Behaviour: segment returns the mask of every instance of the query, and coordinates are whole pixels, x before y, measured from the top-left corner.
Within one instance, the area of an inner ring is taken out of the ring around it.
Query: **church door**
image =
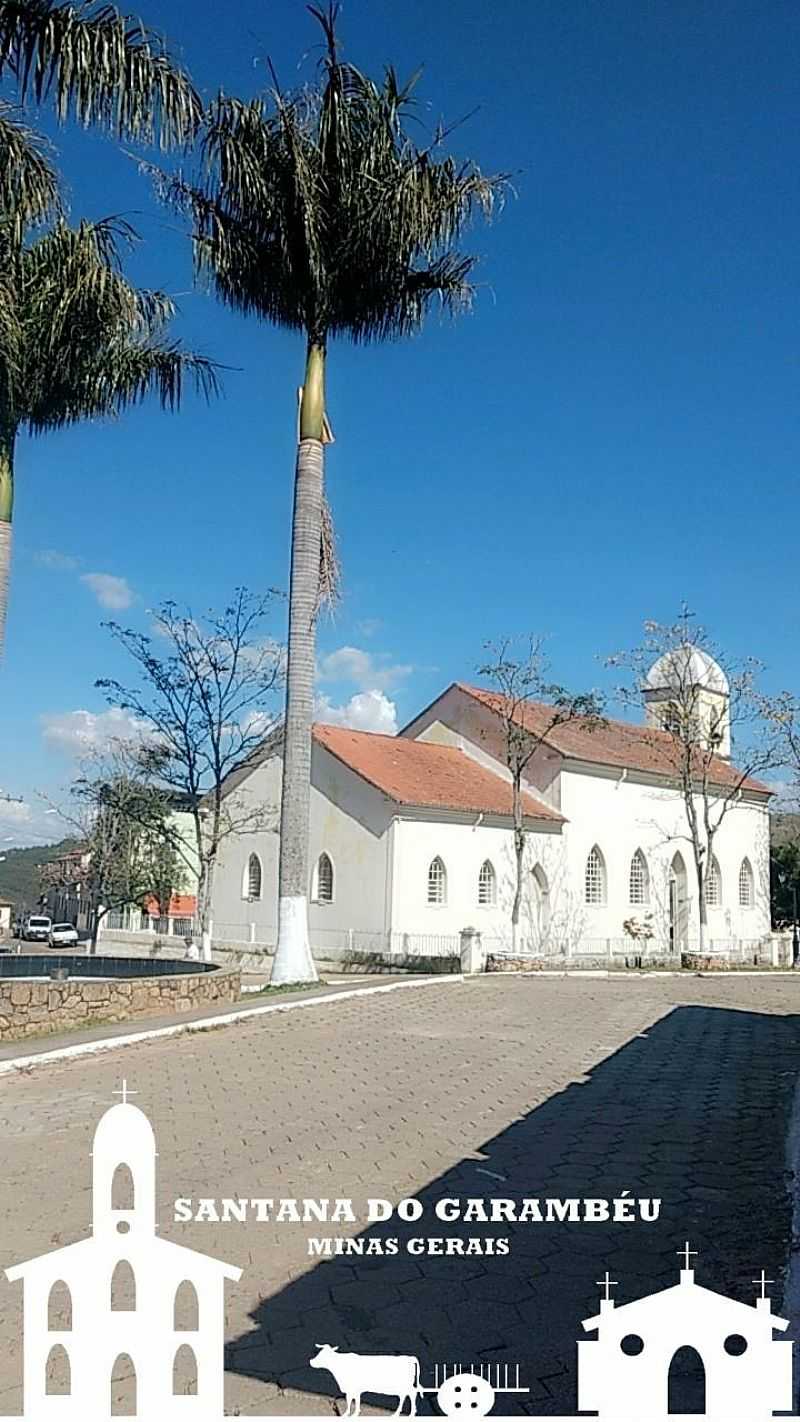
[[[693,1415],[703,1415],[706,1411],[706,1381],[704,1364],[698,1352],[693,1347],[685,1346],[677,1350],[671,1361],[668,1378],[668,1414]]]

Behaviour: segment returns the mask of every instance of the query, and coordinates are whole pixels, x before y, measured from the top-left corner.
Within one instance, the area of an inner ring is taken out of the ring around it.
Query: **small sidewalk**
[[[237,1021],[253,1015],[265,1015],[264,1007],[278,1008],[321,998],[351,996],[354,992],[406,983],[432,981],[433,975],[381,974],[367,977],[359,975],[285,991],[260,994],[256,991],[244,992],[238,1001],[210,1005],[182,1014],[164,1014],[147,1017],[131,1017],[122,1022],[100,1022],[87,1029],[50,1033],[31,1038],[23,1038],[0,1044],[0,1064],[22,1058],[28,1059],[68,1050],[70,1054],[78,1048],[110,1043],[117,1039],[140,1038],[146,1034],[176,1032],[191,1029],[193,1024],[202,1023],[212,1030],[215,1018],[221,1018],[220,1027],[227,1025],[224,1019],[234,1017]],[[259,988],[265,985],[263,975],[243,975],[243,986]]]

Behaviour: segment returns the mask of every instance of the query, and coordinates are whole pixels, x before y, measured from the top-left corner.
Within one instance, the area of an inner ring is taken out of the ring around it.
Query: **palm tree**
[[[20,123],[8,104],[0,102],[0,657],[2,652],[10,561],[14,450],[20,428],[38,433],[85,418],[118,412],[153,389],[167,407],[178,405],[184,374],[191,373],[207,394],[215,385],[212,365],[165,340],[172,304],[160,294],[136,291],[125,282],[119,264],[119,242],[135,235],[126,224],[103,222],[70,229],[63,220],[57,179],[41,139]],[[163,43],[140,23],[104,3],[77,6],[52,0],[0,0],[0,78],[15,80],[19,98],[52,103],[61,122],[73,116],[84,126],[99,125],[124,138],[169,148],[194,136],[202,114],[202,104],[188,77],[172,61]],[[51,227],[35,242],[29,241],[33,229]]]
[[[247,102],[221,95],[209,107],[201,133],[201,175],[196,183],[161,176],[161,194],[191,215],[196,266],[226,304],[306,337],[305,377],[301,397],[292,530],[288,653],[279,860],[279,932],[271,981],[278,983],[316,978],[307,929],[307,848],[316,620],[319,609],[321,548],[326,549],[322,451],[328,437],[325,409],[325,363],[330,340],[338,336],[357,342],[383,341],[416,332],[434,300],[453,313],[470,305],[472,259],[456,252],[455,244],[474,210],[489,214],[503,180],[484,176],[473,163],[458,165],[441,151],[446,134],[439,129],[428,147],[418,148],[405,131],[415,80],[403,87],[390,67],[379,85],[339,57],[336,32],[337,4],[324,11],[308,7],[324,30],[325,50],[318,86],[287,97],[276,85],[268,97]]]
[[[70,226],[57,211],[49,227],[29,241],[18,207],[3,208],[3,184],[0,180],[0,657],[2,652],[10,567],[15,447],[20,430],[39,435],[86,419],[115,415],[154,392],[164,408],[175,409],[180,403],[185,378],[188,374],[207,397],[216,390],[215,367],[205,358],[185,351],[167,335],[174,307],[164,294],[136,289],[127,282],[121,270],[120,247],[134,239],[133,229],[119,219]],[[51,209],[57,202],[57,186],[42,151],[17,128],[17,191],[23,190],[26,172],[39,196],[46,194],[48,170],[51,178]],[[43,220],[47,211],[32,198],[27,213],[28,221]]]
[[[74,116],[83,126],[97,125],[114,131],[118,137],[149,143],[157,140],[164,149],[182,143],[195,133],[202,114],[202,103],[186,74],[173,63],[162,41],[137,20],[104,3],[78,5],[47,0],[0,0],[0,76],[15,79],[20,99],[32,98],[37,102],[52,101],[60,122]]]

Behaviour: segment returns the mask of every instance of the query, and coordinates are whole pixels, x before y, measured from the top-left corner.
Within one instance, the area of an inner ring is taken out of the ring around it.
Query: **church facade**
[[[515,880],[511,789],[498,696],[483,689],[455,682],[394,737],[318,724],[313,733],[309,905],[312,949],[379,946],[389,943],[394,951],[414,951],[415,943],[451,940],[466,926],[479,928],[488,947],[508,947]],[[670,690],[659,686],[663,669],[653,668],[645,726],[607,719],[595,726],[577,719],[552,731],[529,763],[525,780],[526,865],[518,942],[528,952],[554,957],[636,949],[678,952],[697,946],[699,924],[697,883],[683,800],[674,776],[671,736],[661,728]],[[701,713],[713,716],[719,750],[710,767],[716,794],[731,801],[714,841],[706,892],[709,943],[755,945],[769,935],[769,789],[739,774],[731,763],[724,677],[713,662],[696,671],[709,689],[698,697]],[[280,744],[274,741],[231,779],[229,791],[248,805],[268,807],[269,823],[261,832],[228,838],[216,870],[213,898],[214,937],[271,946],[276,934]],[[525,703],[533,730],[547,712],[540,704]]]
[[[241,1269],[161,1238],[156,1233],[156,1142],[146,1115],[126,1099],[123,1088],[123,1102],[106,1110],[95,1132],[92,1151],[92,1236],[5,1270],[8,1280],[24,1282],[23,1362],[25,1416],[31,1419],[83,1419],[109,1417],[114,1389],[122,1381],[134,1414],[166,1420],[193,1417],[199,1422],[215,1422],[224,1415],[224,1282],[239,1280]]]

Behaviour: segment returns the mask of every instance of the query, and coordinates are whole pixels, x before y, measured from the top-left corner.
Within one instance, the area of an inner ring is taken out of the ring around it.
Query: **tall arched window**
[[[262,868],[260,858],[256,853],[252,853],[248,859],[245,884],[246,891],[245,896],[251,900],[260,900],[262,893]]]
[[[720,906],[722,901],[722,889],[720,869],[716,857],[712,856],[706,872],[705,895],[707,906]]]
[[[534,931],[537,940],[540,944],[548,933],[550,919],[550,906],[549,883],[547,876],[541,865],[537,863],[531,871],[531,878],[533,894]]]
[[[135,1365],[130,1355],[123,1353],[117,1357],[112,1367],[110,1383],[110,1416],[137,1416],[137,1381]]]
[[[741,907],[748,908],[754,907],[754,882],[753,871],[749,860],[746,856],[741,863],[739,874],[739,902]]]
[[[605,862],[599,847],[595,845],[591,850],[587,858],[585,869],[585,902],[590,905],[597,905],[604,904],[606,900],[606,877]]]
[[[71,1370],[69,1357],[64,1347],[59,1344],[50,1349],[45,1366],[45,1396],[60,1396],[71,1395]]]
[[[185,1280],[179,1285],[175,1295],[173,1315],[173,1327],[175,1332],[182,1331],[197,1332],[199,1328],[199,1304],[197,1292],[193,1284],[189,1280]]]
[[[48,1331],[64,1332],[72,1330],[72,1306],[71,1293],[66,1283],[62,1279],[52,1285],[48,1298]]]
[[[437,855],[429,865],[427,887],[427,900],[429,904],[445,904],[447,896],[447,878],[445,866],[441,858]]]
[[[134,1273],[132,1267],[128,1261],[122,1260],[117,1263],[112,1276],[110,1288],[110,1308],[115,1311],[132,1311],[136,1309],[136,1286]]]
[[[332,903],[334,896],[334,872],[332,862],[328,854],[324,852],[319,856],[315,869],[312,897],[317,903]]]
[[[173,1384],[172,1389],[173,1395],[197,1395],[198,1389],[198,1371],[197,1360],[194,1350],[187,1344],[182,1344],[176,1352],[173,1364]]]
[[[131,1169],[126,1163],[120,1163],[116,1168],[112,1177],[111,1196],[111,1209],[130,1212],[135,1208],[134,1182]]]
[[[494,905],[496,901],[496,874],[491,861],[487,859],[481,866],[478,878],[478,906],[484,906]]]
[[[629,878],[629,901],[631,905],[645,905],[649,903],[649,874],[646,859],[641,849],[637,849],[631,860]]]

